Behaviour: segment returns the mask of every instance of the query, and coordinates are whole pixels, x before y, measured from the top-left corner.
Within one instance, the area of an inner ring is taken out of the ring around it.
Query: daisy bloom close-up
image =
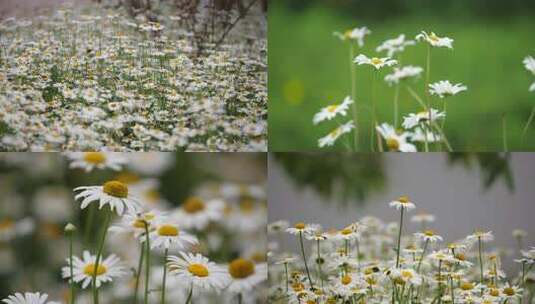
[[[353,42],[356,41],[359,47],[365,46],[364,45],[364,37],[367,35],[371,34],[371,32],[368,28],[364,26],[364,27],[350,29],[346,31],[344,33],[336,32],[332,33],[341,40],[344,41],[349,41]]]
[[[417,152],[416,146],[406,141],[410,135],[410,133],[404,132],[398,133],[394,128],[394,127],[386,123],[384,123],[379,126],[375,127],[384,140],[387,147],[390,151],[409,152]]]
[[[354,101],[348,96],[347,95],[341,104],[336,104],[330,105],[321,109],[320,112],[319,112],[314,115],[313,122],[315,124],[317,124],[322,121],[326,120],[330,120],[337,116],[339,113],[341,116],[345,116],[349,107]]]
[[[363,54],[361,54],[356,57],[355,56],[354,62],[358,65],[371,65],[377,70],[378,70],[383,67],[388,66],[392,66],[397,64],[397,60],[392,59],[389,57],[385,57],[381,58],[375,57],[370,58]]]
[[[13,295],[11,295],[7,298],[2,300],[2,303],[9,304],[61,304],[58,302],[47,301],[48,297],[48,295],[44,293],[38,293],[40,292],[35,293],[27,292],[23,294],[21,293],[16,293]]]
[[[199,197],[188,197],[185,201],[171,216],[172,218],[176,220],[178,224],[186,229],[191,229],[202,230],[208,226],[212,222],[216,222],[222,219],[224,215],[224,209],[225,205],[223,201],[216,199],[205,200]]]
[[[432,95],[436,95],[442,98],[455,95],[460,92],[468,90],[466,89],[468,88],[460,83],[453,85],[447,80],[443,80],[435,83],[429,84],[429,93]]]
[[[180,252],[180,256],[169,256],[167,265],[170,274],[176,276],[178,280],[183,282],[186,286],[190,286],[194,289],[199,289],[205,291],[220,291],[227,287],[230,281],[229,275],[225,269],[200,254],[196,254]]]
[[[356,128],[355,127],[353,123],[353,119],[341,125],[329,133],[325,136],[319,139],[318,142],[319,147],[332,146],[338,138],[344,134],[349,133],[352,129]]]
[[[231,292],[239,294],[245,292],[252,290],[255,286],[266,280],[267,280],[267,264],[265,263],[256,264],[251,260],[246,259],[242,258],[239,258],[232,261],[228,266],[228,272],[230,276],[230,284],[227,289]]]
[[[140,208],[140,204],[137,199],[133,198],[129,192],[128,185],[119,181],[113,180],[105,183],[101,186],[84,186],[75,188],[74,191],[79,193],[75,195],[75,200],[81,200],[81,209],[85,208],[92,202],[99,202],[99,209],[108,204],[113,212],[114,209],[118,215],[122,215],[126,209],[127,210],[132,213],[136,213]]]
[[[441,37],[437,36],[434,32],[428,33],[424,31],[423,30],[420,34],[416,35],[415,39],[419,41],[424,41],[428,43],[432,46],[435,47],[444,47],[452,49],[453,47],[452,45],[454,40],[448,37]]]
[[[400,196],[398,199],[394,200],[389,203],[389,206],[396,208],[398,210],[402,209],[409,210],[413,209],[416,207],[414,203],[410,201],[410,200],[408,196]]]
[[[106,152],[71,152],[66,154],[70,161],[69,166],[71,168],[77,168],[85,170],[87,173],[95,169],[109,169],[117,171],[121,170],[123,166],[127,161],[120,153]]]
[[[76,283],[82,283],[82,288],[87,288],[92,283],[94,275],[96,274],[96,287],[99,288],[103,283],[110,282],[115,278],[123,276],[126,272],[119,258],[113,254],[104,259],[99,262],[98,267],[96,267],[96,256],[89,253],[89,251],[84,251],[81,259],[78,257],[73,257],[73,281]],[[65,278],[71,279],[70,270],[70,260],[66,259],[69,266],[62,267],[62,277]]]

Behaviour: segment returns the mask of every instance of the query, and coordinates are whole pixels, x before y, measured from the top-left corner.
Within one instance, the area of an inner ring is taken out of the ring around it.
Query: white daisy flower
[[[483,242],[489,242],[494,240],[494,235],[493,237],[492,231],[485,232],[483,231],[478,231],[480,230],[476,231],[472,234],[466,237],[467,241],[472,242],[476,242],[480,240]]]
[[[392,57],[393,56],[397,53],[404,51],[404,50],[406,46],[414,45],[416,41],[410,40],[405,40],[405,36],[404,34],[400,34],[397,38],[389,39],[385,41],[375,49],[378,52],[386,51],[388,57]]]
[[[84,169],[86,173],[96,169],[104,169],[108,168],[117,171],[121,170],[123,166],[126,162],[126,160],[120,153],[102,152],[72,152],[65,154],[70,161],[69,168],[77,168]]]
[[[103,284],[101,283],[111,282],[114,278],[119,277],[125,274],[124,269],[121,265],[120,259],[115,255],[111,255],[99,262],[98,267],[95,267],[96,260],[96,256],[89,253],[89,251],[84,251],[81,259],[75,256],[73,258],[73,281],[76,283],[82,282],[82,288],[86,289],[92,282],[96,271],[96,287],[98,288]],[[68,257],[67,262],[68,266],[62,267],[62,278],[70,278],[70,262]]]
[[[466,89],[468,88],[460,83],[453,85],[447,80],[443,80],[435,83],[429,84],[430,90],[429,88],[429,93],[432,95],[436,95],[442,98],[455,95],[460,92],[468,90]]]
[[[435,216],[431,214],[425,213],[420,213],[413,216],[412,215],[411,221],[417,223],[431,223],[435,221]]]
[[[446,116],[445,112],[441,112],[435,109],[431,108],[430,111],[423,111],[415,114],[411,113],[407,116],[405,116],[402,125],[405,129],[410,129],[422,123],[428,123],[429,121],[433,122],[445,117]]]
[[[170,274],[177,276],[177,280],[182,282],[185,286],[191,286],[195,289],[220,291],[227,287],[230,279],[228,274],[225,269],[217,265],[216,264],[200,254],[196,254],[180,252],[181,257],[175,256],[169,256],[167,265],[168,265]]]
[[[346,227],[346,228],[339,230],[336,234],[334,238],[336,239],[343,240],[351,240],[358,239],[359,237],[359,233],[355,230],[350,227]]]
[[[417,286],[421,285],[422,281],[422,277],[418,274],[413,269],[407,268],[393,268],[390,275],[394,280],[394,282],[404,283],[408,283]]]
[[[397,61],[389,57],[377,58],[379,57],[368,58],[366,55],[360,54],[356,57],[355,57],[354,61],[357,65],[361,65],[366,64],[371,65],[377,70],[385,66],[389,66],[396,65]]]
[[[384,123],[376,127],[376,129],[383,138],[387,147],[390,151],[409,152],[417,152],[416,146],[407,142],[407,138],[408,138],[410,134],[406,132],[399,134],[396,131],[393,126],[386,123]]]
[[[210,222],[215,222],[221,220],[224,215],[224,210],[225,204],[220,200],[214,199],[205,201],[198,197],[189,197],[172,215],[172,216],[180,226],[186,229],[193,229],[202,230],[207,227]]]
[[[300,233],[305,234],[311,234],[317,231],[318,229],[317,225],[311,224],[306,224],[302,222],[299,222],[294,225],[294,227],[287,228],[286,231],[287,232],[294,235],[299,235]]]
[[[319,139],[318,142],[319,147],[332,146],[338,138],[342,135],[346,133],[348,133],[355,127],[353,123],[353,120],[351,120],[341,125],[335,129],[325,136]]]
[[[153,225],[153,230],[149,233],[150,241],[151,248],[163,248],[167,249],[171,248],[175,248],[179,250],[186,250],[195,245],[198,244],[198,239],[194,236],[183,230],[179,229],[179,225],[167,219],[161,219]]]
[[[146,232],[145,226],[148,224],[149,226],[149,231],[154,230],[153,223],[154,221],[158,221],[161,216],[158,212],[153,210],[148,212],[135,214],[131,213],[127,213],[122,217],[121,217],[119,222],[110,226],[109,231],[117,233],[128,233],[132,234],[136,238],[144,242],[146,238],[144,236]]]
[[[38,293],[40,292],[34,293],[27,292],[23,294],[21,293],[16,293],[13,295],[8,296],[8,298],[2,300],[3,303],[8,304],[59,304],[59,302],[47,302],[48,295],[43,293],[44,294]]]
[[[0,222],[0,242],[8,242],[15,238],[22,236],[27,235],[34,231],[35,227],[35,221],[29,217],[19,220],[13,220],[9,218],[1,219]]]
[[[438,261],[454,262],[455,260],[453,256],[448,252],[445,250],[437,250],[439,251],[435,251],[427,256],[431,259],[433,260]]]
[[[430,131],[424,132],[420,127],[416,127],[412,133],[411,132],[409,138],[410,136],[411,141],[416,142],[426,142],[430,143],[437,142],[441,141],[442,139],[440,135],[432,131]]]
[[[412,202],[410,200],[408,196],[402,196],[395,200],[391,201],[389,204],[389,206],[396,208],[398,210],[402,209],[409,210],[413,209],[415,208],[415,204]]]
[[[255,201],[249,198],[242,198],[237,205],[232,205],[227,203],[227,207],[225,209],[225,224],[230,230],[239,232],[252,233],[257,231],[266,229],[267,221],[267,206],[263,203]]]
[[[509,281],[506,284],[501,290],[502,297],[508,300],[511,300],[518,299],[522,298],[522,293],[523,289],[518,287],[519,286],[510,285]]]
[[[433,32],[429,33],[428,35],[425,31],[421,31],[421,33],[417,35],[416,35],[415,39],[418,41],[425,41],[434,47],[446,47],[452,49],[452,44],[454,40],[450,38],[446,37],[439,37]]]
[[[344,41],[348,40],[349,41],[355,41],[357,42],[359,47],[362,47],[364,44],[364,37],[367,35],[371,34],[371,32],[368,28],[364,26],[365,27],[350,29],[348,30],[343,33],[337,32],[332,33],[341,40]]]
[[[239,258],[232,261],[228,266],[228,270],[230,277],[230,284],[227,289],[229,291],[233,293],[241,293],[249,291],[262,282],[267,280],[267,267],[266,263],[255,264],[253,261],[247,259]]]
[[[336,104],[330,105],[321,109],[320,112],[319,112],[314,115],[313,122],[315,124],[317,124],[322,121],[326,120],[330,120],[339,114],[343,116],[345,116],[349,107],[349,105],[353,103],[354,102],[348,95],[341,104]]]
[[[416,66],[412,66],[408,65],[410,66],[405,66],[401,68],[394,67],[394,72],[385,76],[385,80],[389,85],[396,84],[403,80],[413,77],[418,77],[423,71],[424,70],[420,67]]]
[[[530,91],[535,91],[535,82],[530,86],[529,91],[532,92]]]
[[[80,192],[75,197],[76,200],[82,199],[81,208],[82,209],[86,208],[91,202],[99,201],[99,209],[101,209],[104,205],[109,204],[112,211],[115,209],[118,215],[122,215],[125,209],[132,213],[136,213],[140,208],[140,203],[130,194],[129,196],[128,186],[124,183],[114,180],[106,182],[103,186],[88,186],[78,187],[74,189],[74,192]]]
[[[535,58],[529,56],[525,58],[524,57],[523,64],[524,64],[526,69],[535,75]]]
[[[422,232],[420,232],[414,233],[414,236],[424,241],[428,241],[432,243],[436,242],[443,241],[443,238],[439,235],[438,235],[432,230],[429,229]]]

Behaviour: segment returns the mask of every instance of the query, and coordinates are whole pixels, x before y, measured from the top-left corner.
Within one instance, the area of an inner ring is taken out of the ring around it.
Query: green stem
[[[95,211],[96,209],[96,205],[94,204],[90,204],[88,212],[89,212],[87,221],[85,224],[84,239],[86,243],[89,243],[90,242],[91,232],[93,224]],[[93,244],[92,241],[91,244]]]
[[[190,304],[192,297],[193,289],[193,285],[192,283],[190,290],[186,301],[185,304]]]
[[[163,277],[162,286],[162,290],[161,303],[164,304],[165,304],[165,297],[166,287],[166,283],[167,267],[166,267],[168,252],[168,248],[165,249],[164,258],[164,263],[163,267],[164,267]]]
[[[74,284],[73,265],[73,236],[71,231],[69,234],[70,248],[69,247],[70,260],[70,278],[71,298],[71,304],[75,304],[75,288]]]
[[[135,287],[134,300],[134,304],[137,304],[138,297],[138,293],[140,280],[142,269],[143,262],[144,258],[144,254],[145,248],[143,244],[141,244],[140,249],[140,255],[137,269]]]
[[[243,299],[242,293],[239,293],[238,296],[238,304],[242,304],[242,297]]]
[[[289,289],[289,280],[288,267],[288,263],[285,262],[284,264],[285,268],[286,280],[286,293],[288,293]]]
[[[150,247],[149,228],[148,230],[149,223],[146,222],[144,226],[145,226],[146,242],[145,246],[146,245],[145,249],[146,253],[146,258],[145,281],[145,285],[144,304],[148,304],[149,289],[150,269]]]
[[[401,245],[401,238],[403,222],[403,217],[404,209],[402,206],[400,214],[400,224],[398,236],[397,245],[397,251],[396,264],[396,268],[400,267],[399,266],[400,253],[401,249],[400,247]]]
[[[353,101],[352,107],[352,111],[355,128],[354,129],[354,146],[355,152],[358,151],[358,147],[359,141],[357,119],[358,111],[357,113],[356,90],[356,70],[353,62],[354,52],[354,45],[351,41],[350,43],[349,62],[351,78],[351,97]]]
[[[507,134],[506,127],[507,129],[505,114],[503,114],[502,117],[502,132],[503,146],[504,152],[506,152],[508,151],[507,142]]]
[[[318,238],[317,243],[317,261],[319,272],[319,276],[321,284],[321,287],[323,290],[324,286],[323,276],[322,269],[322,263],[320,251],[320,241]]]
[[[431,61],[431,47],[429,44],[427,47],[427,58],[426,73],[426,77],[425,88],[424,88],[426,95],[427,103],[426,103],[428,111],[429,121],[430,123],[432,118],[431,115],[430,99],[429,92],[428,88],[429,88],[430,77]],[[425,135],[426,135],[425,142],[425,152],[428,152],[429,150],[427,134],[427,130],[426,128]]]
[[[525,126],[523,129],[522,135],[521,138],[523,144],[524,142],[525,134],[526,134],[530,125],[532,121],[535,116],[535,105],[532,109],[531,113]]]
[[[454,290],[453,279],[454,278],[450,277],[450,288],[451,292],[452,304],[455,304]]]
[[[438,303],[440,304],[442,301],[442,283],[441,285],[442,279],[441,271],[442,265],[442,260],[439,260],[438,271],[438,290],[439,288],[438,297]]]
[[[301,251],[303,258],[304,263],[307,275],[311,288],[314,288],[313,282],[312,282],[308,266],[304,249],[303,238],[302,231],[300,231],[299,234],[300,245]]]
[[[400,87],[399,83],[397,84],[396,85],[394,99],[394,128],[397,129],[398,127],[398,119],[399,111],[398,107],[399,95],[399,87]]]
[[[482,244],[481,237],[478,237],[478,250],[479,254],[480,270],[480,283],[483,284],[484,277],[483,276],[483,267],[482,250]]]
[[[429,239],[427,239],[424,244],[423,250],[419,261],[418,264],[417,268],[417,272],[419,275],[421,265],[427,248],[428,247]]]
[[[106,215],[104,224],[103,229],[104,227],[103,232],[98,249],[98,250],[94,267],[92,281],[93,279],[93,296],[94,304],[99,304],[98,289],[96,285],[97,272],[99,264],[101,259],[102,253],[104,246],[107,233],[109,224],[111,219],[111,210],[108,211],[106,211]]]

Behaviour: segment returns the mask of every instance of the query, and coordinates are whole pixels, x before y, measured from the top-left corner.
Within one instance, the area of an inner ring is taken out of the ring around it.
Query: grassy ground
[[[521,144],[521,131],[535,103],[535,94],[528,92],[528,87],[535,79],[523,68],[522,59],[528,55],[535,55],[535,45],[532,38],[535,19],[527,17],[508,18],[500,21],[472,18],[464,12],[463,17],[453,16],[447,18],[411,17],[383,20],[368,20],[349,17],[333,10],[317,7],[294,12],[275,2],[269,9],[269,82],[268,87],[270,99],[269,134],[269,143],[271,151],[317,150],[317,139],[325,135],[335,127],[336,122],[325,122],[317,126],[312,126],[312,117],[321,107],[338,102],[351,93],[349,77],[349,46],[335,38],[331,33],[356,26],[368,26],[373,32],[371,36],[367,36],[364,48],[357,51],[369,55],[375,54],[374,49],[383,41],[403,33],[412,39],[421,30],[434,31],[440,36],[447,36],[455,39],[454,50],[442,49],[433,49],[431,63],[431,82],[448,79],[453,83],[461,82],[468,86],[468,91],[448,99],[445,131],[455,151],[498,151],[503,149],[502,130],[502,116],[505,115],[508,149],[513,150],[535,150],[535,124],[527,134],[525,144]],[[358,124],[364,127],[361,147],[368,148],[369,116],[372,81],[372,71],[370,67],[358,66],[357,71],[357,102],[363,110]],[[380,121],[392,123],[394,87],[390,87],[382,80],[390,68],[380,72],[380,81],[377,86],[378,115]],[[426,55],[426,46],[418,44],[407,49],[402,55],[403,63],[425,67]],[[401,89],[400,110],[401,115],[419,111],[418,103],[408,94],[406,89]],[[419,94],[423,96],[424,78],[410,84]],[[344,149],[344,140],[349,140],[353,136],[347,135],[331,149]],[[437,98],[433,98],[433,106],[442,109],[442,102]]]

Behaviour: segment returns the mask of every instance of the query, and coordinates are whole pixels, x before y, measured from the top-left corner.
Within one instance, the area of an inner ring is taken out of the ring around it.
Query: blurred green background
[[[363,53],[371,57],[376,56],[375,48],[386,39],[394,38],[403,33],[410,39],[422,30],[453,38],[454,49],[432,48],[430,81],[449,80],[453,83],[460,82],[468,86],[468,90],[448,99],[445,132],[455,151],[502,151],[502,116],[505,115],[508,147],[510,151],[535,150],[535,125],[531,127],[522,144],[521,133],[535,103],[535,95],[527,90],[535,78],[523,67],[522,60],[529,55],[535,56],[535,41],[532,36],[535,25],[535,1],[498,1],[494,0],[454,1],[407,1],[397,0],[359,1],[271,0],[269,10],[269,78],[270,114],[269,119],[270,151],[318,150],[317,140],[336,127],[336,122],[330,121],[313,126],[312,117],[320,108],[333,103],[339,103],[351,93],[349,63],[349,44],[334,37],[333,32],[366,25],[372,32],[365,40],[364,48],[356,50],[355,54]],[[372,67],[358,65],[356,73],[357,102],[360,107],[361,149],[368,149],[370,114],[366,110],[370,105],[372,81]],[[382,79],[392,68],[381,69],[377,87],[378,121],[393,123],[394,87],[389,87]],[[427,46],[421,43],[408,47],[402,54],[402,63],[425,67]],[[403,87],[399,97],[400,115],[421,111],[418,104]],[[424,78],[414,81],[409,84],[420,96],[424,95]],[[345,135],[330,150],[345,150],[344,142],[351,139],[353,135]],[[432,98],[432,106],[442,110],[442,102],[437,98]]]

